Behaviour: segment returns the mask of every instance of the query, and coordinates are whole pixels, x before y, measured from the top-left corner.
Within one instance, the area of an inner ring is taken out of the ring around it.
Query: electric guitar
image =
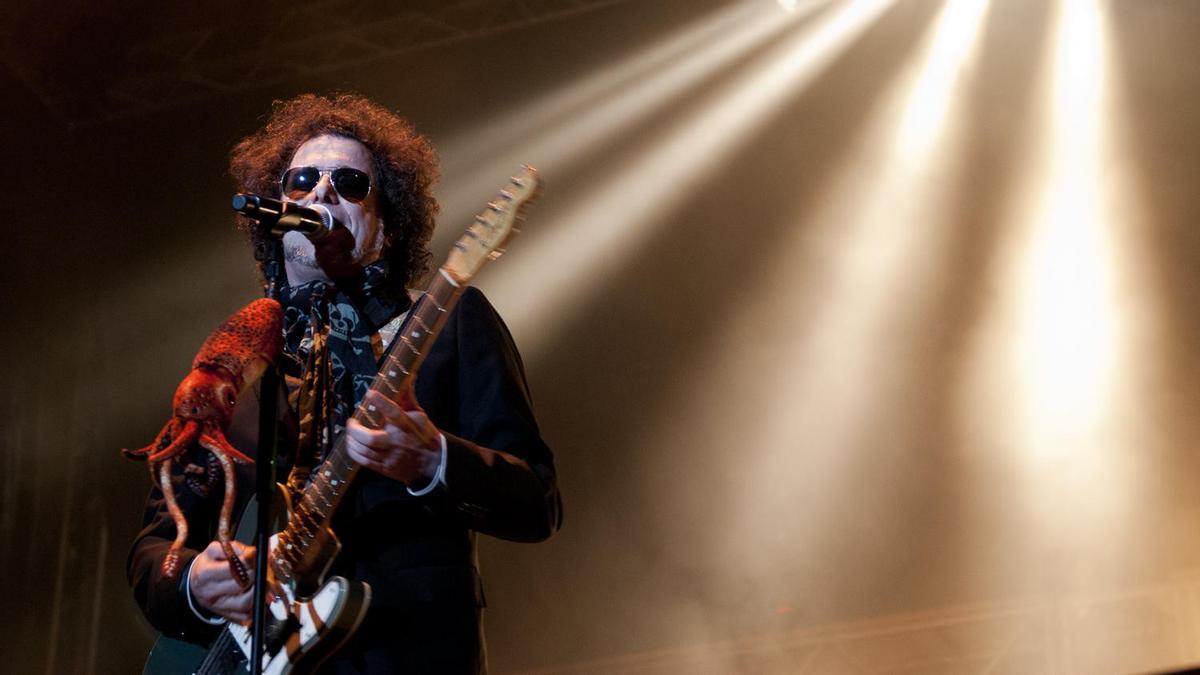
[[[273,544],[268,565],[275,596],[267,609],[261,672],[267,675],[310,672],[343,645],[358,628],[370,603],[370,586],[336,576],[324,579],[341,546],[331,528],[332,516],[361,467],[347,455],[344,432],[336,439],[326,460],[313,471],[311,481],[294,504],[287,497],[287,490],[279,489],[288,522]],[[488,261],[499,257],[528,206],[541,192],[537,170],[525,165],[462,235],[420,299],[415,303],[386,353],[371,388],[395,401],[413,383],[420,365],[469,280]],[[182,673],[219,674],[250,672],[251,635],[249,627],[229,622],[208,649],[171,638],[159,637],[142,672],[153,675]],[[378,411],[360,404],[352,417],[370,427],[379,427]],[[238,539],[247,542],[253,535],[255,501],[243,516]]]

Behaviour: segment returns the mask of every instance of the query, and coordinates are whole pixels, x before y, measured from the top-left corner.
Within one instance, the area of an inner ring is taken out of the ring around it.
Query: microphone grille
[[[313,204],[307,207],[320,213],[322,223],[326,231],[333,230],[334,218],[329,210],[326,206],[319,204]]]

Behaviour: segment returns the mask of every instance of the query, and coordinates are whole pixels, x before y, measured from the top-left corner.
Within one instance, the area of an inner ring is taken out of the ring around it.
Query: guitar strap
[[[302,376],[298,387],[289,393],[289,404],[297,411],[299,422],[299,432],[296,452],[287,481],[287,487],[293,498],[298,498],[309,481],[313,469],[324,454],[328,443],[329,425],[333,417],[331,384],[332,378],[328,350],[328,307],[323,298],[323,289],[314,291],[308,325],[307,357],[301,369]]]

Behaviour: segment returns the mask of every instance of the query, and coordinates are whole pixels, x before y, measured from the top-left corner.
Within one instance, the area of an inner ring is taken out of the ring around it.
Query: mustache
[[[306,238],[299,242],[295,242],[284,246],[284,261],[315,268],[320,267],[315,255],[315,248]],[[355,245],[350,253],[350,260],[356,263],[362,263],[367,255],[366,247],[364,243],[356,241]]]

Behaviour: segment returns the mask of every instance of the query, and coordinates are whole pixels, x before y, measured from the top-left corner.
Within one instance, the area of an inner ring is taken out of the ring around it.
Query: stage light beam
[[[479,207],[479,198],[487,195],[521,163],[533,163],[552,184],[554,175],[572,163],[595,154],[680,96],[701,86],[707,78],[788,29],[790,24],[750,3],[742,3],[725,9],[683,28],[679,33],[617,63],[606,65],[594,74],[551,93],[471,132],[448,140],[444,145],[445,174],[454,179],[439,196],[444,208],[443,222],[466,222]],[[458,232],[451,228],[438,233],[441,246],[448,246]],[[829,0],[806,1],[803,15]]]
[[[929,145],[939,137],[939,131],[946,120],[955,81],[971,68],[971,50],[975,46],[989,4],[988,0],[948,0],[937,21],[933,39],[919,77],[912,89],[899,123],[895,154],[901,157],[924,156],[929,152]]]
[[[630,158],[617,162],[607,178],[576,198],[563,213],[552,215],[558,226],[525,245],[524,254],[531,264],[504,267],[489,279],[489,289],[497,297],[520,298],[520,302],[505,308],[505,315],[516,334],[521,334],[526,351],[535,355],[553,335],[544,329],[550,315],[562,319],[581,309],[574,299],[602,285],[655,229],[664,214],[688,197],[700,181],[720,171],[720,161],[738,148],[783,102],[796,95],[828,67],[892,4],[893,0],[855,0],[830,11],[758,60],[748,75],[709,92],[700,109],[675,125],[668,135]]]
[[[919,349],[920,334],[940,309],[929,306],[930,286],[937,281],[948,223],[940,200],[955,164],[958,127],[937,123],[952,111],[986,15],[987,1],[948,2],[879,96],[847,150],[836,157],[810,192],[819,199],[795,213],[793,227],[784,229],[754,278],[744,279],[745,297],[721,320],[712,350],[724,356],[688,387],[694,397],[674,403],[672,418],[738,420],[734,426],[714,425],[681,432],[674,424],[652,431],[636,444],[657,447],[675,443],[720,457],[724,448],[739,448],[737,465],[749,467],[745,475],[732,469],[732,493],[722,505],[719,529],[726,533],[711,551],[723,585],[747,587],[752,602],[767,608],[784,601],[830,601],[805,595],[801,588],[821,587],[820,593],[837,593],[836,585],[796,580],[818,545],[870,527],[848,526],[842,515],[865,466],[890,466],[893,477],[870,498],[900,512],[913,506],[904,500],[904,445],[863,442],[883,428],[906,434],[911,407],[893,400],[914,361],[903,356]],[[868,556],[858,567],[883,580],[895,570],[867,544]],[[705,493],[694,502],[681,500],[679,517],[704,506]]]
[[[1094,431],[1104,417],[1111,392],[1115,352],[1114,252],[1111,240],[1112,226],[1104,212],[1105,196],[1101,188],[1104,58],[1099,9],[1095,0],[1064,0],[1061,6],[1054,52],[1048,118],[1050,136],[1039,184],[1029,222],[1033,229],[1023,269],[1021,333],[1017,345],[1031,435],[1030,449],[1045,458],[1059,457]]]
[[[762,389],[787,405],[779,407],[760,401],[756,408],[769,412],[757,424],[764,454],[757,458],[769,478],[750,504],[744,522],[754,522],[767,502],[784,511],[804,495],[838,487],[861,458],[855,455],[864,419],[904,426],[892,416],[904,412],[887,401],[895,386],[907,379],[910,360],[892,357],[914,347],[922,331],[939,309],[928,304],[940,272],[948,227],[940,199],[956,167],[957,128],[941,122],[952,113],[965,73],[969,72],[989,4],[986,0],[953,0],[947,2],[913,54],[882,96],[864,131],[831,171],[829,186],[814,192],[826,195],[814,212],[797,213],[797,236],[777,247],[779,258],[765,262],[774,275],[760,285],[766,289],[826,288],[810,315],[790,333],[792,344],[775,345],[781,382],[765,388],[758,382],[741,383],[752,391]],[[763,294],[770,307],[746,305],[746,315],[785,315],[791,299]],[[794,256],[806,249],[823,251],[824,266],[795,265]],[[798,457],[823,463],[797,468]],[[818,514],[808,513],[808,522],[824,521]],[[748,319],[731,321],[734,326],[754,323]],[[833,513],[826,512],[827,522],[837,523]]]

